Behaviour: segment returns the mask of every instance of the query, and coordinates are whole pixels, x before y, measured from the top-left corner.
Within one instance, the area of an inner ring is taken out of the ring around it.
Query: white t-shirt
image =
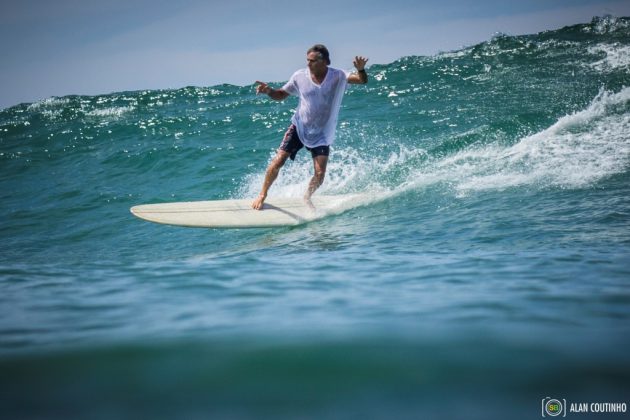
[[[317,85],[312,79],[308,68],[296,71],[282,89],[291,95],[299,96],[299,105],[291,121],[296,126],[299,137],[305,146],[311,148],[326,145],[331,145],[334,141],[338,115],[342,99],[347,86],[348,73],[342,70],[328,67],[327,75],[321,85]]]

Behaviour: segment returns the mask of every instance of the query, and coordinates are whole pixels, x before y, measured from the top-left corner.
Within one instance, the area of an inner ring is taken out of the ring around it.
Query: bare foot
[[[251,207],[256,210],[260,210],[263,208],[264,204],[264,200],[266,199],[266,195],[263,195],[261,194],[253,201]]]

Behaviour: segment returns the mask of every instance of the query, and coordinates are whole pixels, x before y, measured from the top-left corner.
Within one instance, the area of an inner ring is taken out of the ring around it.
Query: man
[[[305,202],[312,207],[311,195],[323,184],[331,145],[334,140],[338,115],[343,95],[348,84],[366,84],[368,79],[365,67],[368,59],[361,56],[355,57],[353,64],[358,72],[350,73],[330,67],[329,52],[325,46],[318,44],[307,50],[307,68],[296,71],[285,85],[279,89],[273,89],[264,82],[257,81],[257,94],[266,94],[274,100],[282,101],[290,95],[299,96],[299,104],[275,157],[268,167],[260,195],[252,202],[252,208],[258,210],[262,209],[270,187],[277,177],[280,170],[288,158],[294,159],[298,151],[304,147],[311,152],[314,165],[314,174],[304,195]]]

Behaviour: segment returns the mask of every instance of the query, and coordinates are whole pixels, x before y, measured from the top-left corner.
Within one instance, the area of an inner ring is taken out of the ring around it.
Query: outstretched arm
[[[348,83],[353,84],[365,84],[368,82],[368,78],[367,74],[365,70],[365,65],[367,64],[368,58],[360,56],[356,56],[353,62],[354,65],[357,70],[357,73],[353,73],[349,75],[347,79]]]
[[[260,81],[255,81],[258,85],[256,91],[257,94],[262,94],[260,93],[266,94],[271,98],[275,100],[281,101],[285,99],[289,96],[289,93],[281,89],[273,89],[265,83]]]

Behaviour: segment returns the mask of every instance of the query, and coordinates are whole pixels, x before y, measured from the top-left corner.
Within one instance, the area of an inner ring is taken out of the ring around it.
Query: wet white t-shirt
[[[327,75],[321,85],[317,85],[312,79],[308,68],[296,71],[282,89],[292,95],[299,97],[299,105],[291,120],[296,126],[299,137],[303,144],[310,148],[327,145],[331,145],[334,141],[338,115],[342,99],[347,86],[348,73],[342,70],[328,67]]]

